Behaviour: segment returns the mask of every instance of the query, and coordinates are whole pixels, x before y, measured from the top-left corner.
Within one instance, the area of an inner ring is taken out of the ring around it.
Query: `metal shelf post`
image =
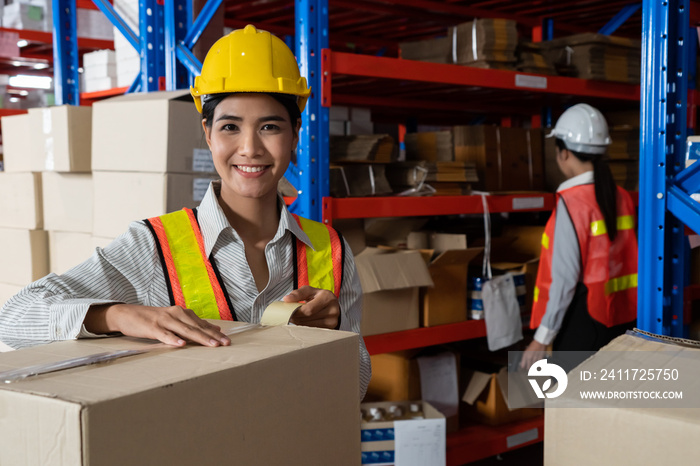
[[[329,163],[328,150],[329,144],[328,125],[329,111],[327,107],[322,106],[321,97],[321,51],[328,46],[328,0],[299,0],[295,5],[295,16],[296,56],[299,62],[301,75],[306,77],[312,91],[302,117],[302,125],[299,136],[296,165],[291,163],[286,175],[288,180],[297,188],[299,196],[290,208],[294,213],[321,222],[322,200],[329,192]]]
[[[141,91],[146,92],[165,90],[165,60],[164,37],[164,7],[156,0],[139,0],[139,29],[141,68]]]
[[[647,64],[642,69],[641,103],[639,244],[638,327],[656,333],[683,337],[683,290],[685,283],[684,262],[686,253],[683,223],[698,223],[690,217],[700,210],[700,206],[689,198],[688,192],[673,185],[687,172],[681,173],[685,164],[685,148],[687,112],[687,44],[688,6],[686,0],[672,2],[645,0],[643,4],[643,32],[642,63]]]
[[[80,102],[79,87],[79,76],[78,69],[79,65],[77,39],[76,14],[76,0],[53,0],[53,32],[54,84],[55,101],[57,105],[69,104],[78,106]]]

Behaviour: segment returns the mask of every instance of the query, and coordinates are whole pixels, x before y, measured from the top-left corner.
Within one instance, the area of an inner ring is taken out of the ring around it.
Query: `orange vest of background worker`
[[[179,211],[144,220],[154,237],[162,264],[171,304],[193,310],[200,318],[207,319],[238,320],[213,258],[206,256],[202,235],[197,221],[196,210],[183,209]],[[294,281],[294,289],[308,285],[316,288],[329,290],[338,296],[341,288],[344,259],[344,242],[338,232],[329,226],[294,215],[299,225],[307,235],[314,248],[308,246],[298,239],[294,253],[295,272]]]

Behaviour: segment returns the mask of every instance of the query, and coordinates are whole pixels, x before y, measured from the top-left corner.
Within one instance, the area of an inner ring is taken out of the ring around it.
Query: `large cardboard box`
[[[406,464],[410,459],[412,464],[428,464],[432,466],[446,465],[446,425],[444,416],[435,408],[425,401],[403,401],[399,403],[388,402],[362,403],[362,410],[368,419],[374,416],[379,419],[372,421],[363,420],[362,425],[362,464]],[[393,419],[392,410],[396,413],[403,413],[400,418]]]
[[[417,350],[371,355],[372,375],[365,398],[366,401],[390,401],[413,400],[421,398],[421,391],[420,374],[416,358]]]
[[[700,409],[696,404],[698,389],[697,375],[700,371],[700,342],[669,338],[669,343],[658,340],[667,338],[657,336],[651,340],[647,336],[621,335],[571,372],[565,392],[556,399],[547,399],[545,411],[544,464],[550,466],[569,464],[601,464],[605,465],[636,464],[682,464],[694,461],[696,444],[700,434]],[[670,390],[683,392],[683,399],[672,400],[677,407],[623,407],[616,404],[653,404],[656,400],[643,399],[637,403],[630,399],[608,400],[580,400],[580,390],[601,390],[620,391],[633,390],[646,391],[655,383],[654,389],[660,388],[659,381],[650,380],[649,376],[627,377],[624,373],[656,373],[677,370],[678,379],[672,379],[666,387]],[[597,371],[599,379],[602,368],[619,370],[623,376],[602,383],[582,380],[579,375],[582,370]],[[649,366],[650,358],[655,362]]]
[[[32,132],[32,138],[36,138],[35,144],[42,170],[64,172],[91,172],[91,164],[92,108],[87,106],[79,107],[67,105],[46,108],[29,109],[29,121]]]
[[[39,229],[43,227],[42,196],[41,173],[26,172],[24,173],[0,173],[0,227],[5,227],[29,229]]]
[[[482,248],[470,248],[461,250],[448,250],[434,256],[430,261],[428,267],[430,274],[435,286],[427,289],[423,292],[422,326],[427,327],[459,322],[467,320],[467,272],[469,262],[482,252]]]
[[[93,224],[93,187],[91,174],[43,172],[42,177],[44,229],[73,232],[91,233]]]
[[[0,253],[0,283],[24,286],[48,274],[49,268],[48,243],[47,231],[9,228],[0,228],[0,245],[2,245],[2,253]]]
[[[93,214],[93,234],[102,237],[116,237],[125,231],[131,222],[160,215],[186,207],[193,208],[199,204],[213,178],[183,174],[112,172],[93,172],[94,209]]]
[[[355,261],[363,290],[363,316],[361,326],[363,336],[408,330],[419,327],[419,288],[434,285],[423,259],[418,251],[393,251],[375,248],[366,248],[363,252],[355,257]]]
[[[98,102],[93,105],[92,169],[98,171],[133,171],[140,172],[173,173],[214,172],[201,124],[201,116],[196,110],[189,91],[171,91],[167,92],[135,93],[120,96]]]
[[[213,348],[191,345],[181,349],[165,348],[103,364],[90,365],[31,378],[3,385],[0,394],[3,417],[0,426],[0,464],[93,465],[217,464],[288,465],[297,462],[313,465],[358,465],[360,460],[360,425],[358,336],[352,333],[303,327],[286,326],[260,329],[234,335],[232,346]],[[145,348],[153,342],[122,337],[96,340],[65,341],[8,353],[0,360],[0,371],[125,349]],[[241,324],[235,322],[217,321],[225,330]]]
[[[30,116],[26,114],[15,115],[2,117],[2,145],[3,151],[4,171],[9,173],[41,171],[43,166],[38,156],[36,131],[32,131],[30,124]]]
[[[53,231],[49,231],[49,244],[50,272],[58,274],[62,274],[71,268],[86,260],[91,256],[95,249],[92,242],[92,235],[88,233],[84,233]]]

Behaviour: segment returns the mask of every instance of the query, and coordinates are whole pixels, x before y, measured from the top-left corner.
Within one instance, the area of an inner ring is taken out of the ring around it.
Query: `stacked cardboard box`
[[[2,23],[3,27],[13,29],[23,29],[43,31],[51,31],[51,22],[49,21],[50,9],[50,2],[38,0],[15,0],[14,2],[4,6],[2,13]]]
[[[175,91],[124,95],[99,102],[93,105],[93,136],[92,153],[94,214],[93,219],[93,235],[103,238],[114,238],[126,230],[130,222],[159,215],[186,207],[196,207],[204,196],[211,180],[217,178],[210,153],[206,146],[200,119],[188,91]]]
[[[487,68],[495,68],[514,69],[517,61],[515,54],[518,42],[518,35],[515,21],[504,19],[476,19],[473,21],[461,24],[449,29],[447,38],[452,40],[452,61],[457,64]]]
[[[83,55],[83,64],[85,84],[83,92],[92,92],[110,89],[116,87],[116,56],[114,50],[101,50],[91,53],[87,53]]]
[[[424,61],[443,64],[452,63],[452,41],[447,37],[435,38],[403,43],[399,43],[400,57],[404,59]]]
[[[116,28],[113,28],[117,78],[116,83],[116,87],[127,87],[131,85],[140,71],[140,54]],[[139,4],[138,0],[114,0],[114,7],[127,24],[134,31],[138,34],[139,29]]]
[[[329,136],[345,136],[372,135],[374,132],[374,125],[372,121],[372,116],[370,108],[357,107],[331,106],[329,113]]]
[[[554,64],[557,69],[562,66],[565,74],[567,68],[574,67],[579,78],[622,82],[636,84],[640,82],[641,51],[641,42],[637,40],[590,33],[576,35],[544,42],[542,44],[543,53],[548,61]]]
[[[330,136],[330,159],[332,163],[330,169],[330,192],[333,197],[353,197],[391,194],[392,190],[385,176],[385,165],[396,158],[397,147],[392,137],[385,134],[362,134],[364,135]]]
[[[487,191],[501,191],[542,190],[544,186],[544,174],[542,140],[542,131],[538,129],[508,128],[492,126],[458,126],[453,128],[454,133],[455,161],[475,163],[478,176],[478,188]]]
[[[454,160],[453,138],[451,130],[445,131],[424,132],[414,133],[407,133],[405,136],[406,160],[423,160],[431,162],[448,162]]]
[[[387,178],[394,191],[401,192],[408,190],[422,190],[424,185],[430,186],[428,189],[436,195],[465,195],[471,193],[471,184],[478,181],[475,164],[471,162],[431,162],[421,161],[419,162],[397,162],[387,166]]]
[[[557,74],[553,64],[546,59],[542,51],[542,47],[540,43],[524,42],[520,42],[519,47],[517,70],[527,73],[550,75],[555,75]]]

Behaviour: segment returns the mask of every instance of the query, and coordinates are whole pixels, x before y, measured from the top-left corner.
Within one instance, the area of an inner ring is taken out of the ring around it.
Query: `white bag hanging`
[[[485,241],[484,258],[482,270],[483,277],[487,279],[482,286],[482,296],[487,336],[488,347],[491,352],[511,345],[523,339],[520,311],[515,287],[512,275],[508,273],[504,275],[493,277],[490,262],[491,243],[490,218],[486,196],[482,193],[482,200],[484,211],[484,219]]]

